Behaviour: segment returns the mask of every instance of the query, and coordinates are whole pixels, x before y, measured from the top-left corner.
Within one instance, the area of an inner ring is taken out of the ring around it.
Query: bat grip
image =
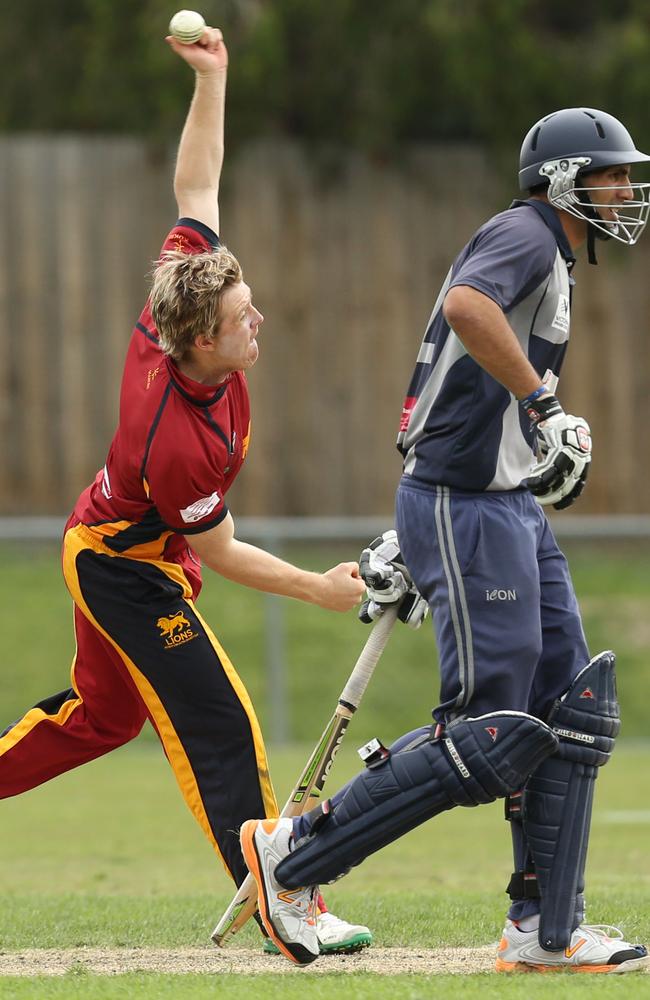
[[[356,709],[360,702],[379,659],[387,643],[390,634],[397,618],[398,607],[396,603],[387,606],[380,618],[376,621],[368,638],[359,656],[356,664],[340,696],[340,700]]]

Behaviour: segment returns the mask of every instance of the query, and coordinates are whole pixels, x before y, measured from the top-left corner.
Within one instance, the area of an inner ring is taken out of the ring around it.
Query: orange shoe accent
[[[612,965],[592,966],[584,965],[582,966],[576,966],[569,970],[578,973],[607,973],[617,968],[617,965]]]
[[[495,963],[495,972],[509,972],[524,971],[517,969],[517,963],[507,962],[497,956]]]
[[[537,973],[541,974],[554,973],[567,973],[571,974],[578,973],[608,973],[617,968],[615,965],[584,965],[580,966],[562,965],[530,965],[525,963],[507,962],[497,957],[495,964],[495,972],[502,972],[527,973]]]
[[[581,937],[574,947],[565,947],[565,956],[570,959],[579,949],[582,945],[586,943],[586,939]]]
[[[272,833],[277,823],[277,819],[266,819],[261,821],[264,831],[268,834]]]
[[[281,953],[292,962],[300,966],[301,964],[289,950],[277,934],[270,918],[264,883],[260,869],[259,860],[254,841],[254,835],[259,823],[264,824],[267,833],[272,831],[275,825],[275,820],[248,820],[242,825],[240,833],[241,848],[246,863],[258,886],[258,908],[266,930],[269,936]],[[266,824],[271,824],[269,828]]]
[[[295,890],[285,890],[277,894],[280,899],[284,902],[291,904],[296,903],[295,895],[303,890],[297,889]]]
[[[497,957],[495,964],[495,971],[500,972],[527,973],[547,973],[556,972],[575,971],[575,967],[565,966],[554,966],[534,965],[518,962],[507,962]]]

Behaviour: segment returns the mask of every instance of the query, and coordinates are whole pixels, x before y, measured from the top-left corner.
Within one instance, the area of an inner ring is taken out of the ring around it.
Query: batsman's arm
[[[299,599],[335,611],[348,611],[359,603],[364,593],[364,586],[356,562],[342,563],[323,573],[316,573],[303,570],[253,545],[238,540],[235,536],[234,522],[229,512],[220,524],[204,532],[187,537],[188,544],[209,568],[234,582],[262,591]]]
[[[504,313],[497,303],[486,295],[470,286],[458,285],[451,288],[445,298],[443,309],[445,318],[468,352],[479,365],[519,399],[524,399],[540,387],[541,379],[522,349]]]
[[[219,233],[219,211],[218,194],[224,151],[224,128],[226,81],[228,55],[220,29],[206,27],[202,38],[194,45],[184,45],[169,36],[166,40],[175,53],[195,70],[195,90],[179,144],[174,180],[174,191],[180,217],[190,217],[205,224],[215,232]]]

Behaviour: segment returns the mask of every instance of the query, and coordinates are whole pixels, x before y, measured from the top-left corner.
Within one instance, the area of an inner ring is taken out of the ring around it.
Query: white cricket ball
[[[189,10],[181,10],[172,17],[169,26],[170,34],[180,43],[189,45],[195,43],[201,38],[206,26],[205,21],[201,14],[195,11]]]

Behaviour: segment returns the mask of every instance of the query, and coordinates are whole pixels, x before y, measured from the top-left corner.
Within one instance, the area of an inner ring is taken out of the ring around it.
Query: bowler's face
[[[251,368],[258,358],[259,350],[256,338],[264,316],[252,305],[252,294],[250,288],[242,281],[228,288],[222,298],[222,317],[217,334],[214,339],[214,361],[220,370],[231,372]]]

